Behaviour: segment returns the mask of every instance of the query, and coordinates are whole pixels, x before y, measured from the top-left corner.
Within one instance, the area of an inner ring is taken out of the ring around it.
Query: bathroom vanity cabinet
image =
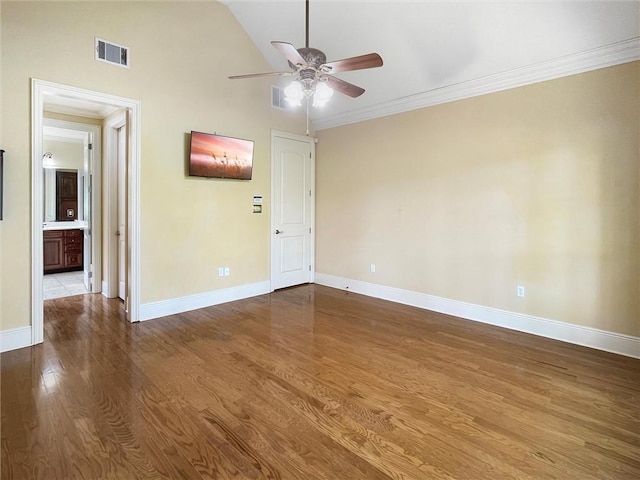
[[[44,269],[44,273],[49,273],[69,271],[82,270],[83,266],[83,232],[79,229],[69,229],[67,230],[45,230],[43,233]]]

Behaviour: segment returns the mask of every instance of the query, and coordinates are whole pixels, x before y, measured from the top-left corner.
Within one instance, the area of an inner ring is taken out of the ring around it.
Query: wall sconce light
[[[55,168],[55,164],[53,158],[53,154],[49,152],[47,152],[43,154],[43,168]]]

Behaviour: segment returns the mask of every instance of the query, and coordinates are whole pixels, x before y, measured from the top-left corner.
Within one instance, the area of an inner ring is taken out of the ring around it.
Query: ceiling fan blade
[[[326,75],[327,81],[330,87],[339,92],[353,98],[359,97],[361,95],[365,92],[365,89],[340,79],[331,75]]]
[[[299,65],[304,68],[307,68],[307,63],[297,50],[292,44],[284,42],[276,41],[272,41],[271,44],[277,49],[286,57],[289,62],[295,66]]]
[[[335,73],[379,67],[383,65],[383,61],[379,54],[375,53],[363,55],[349,58],[326,63],[320,67],[320,70],[327,73]]]
[[[271,76],[289,76],[293,75],[293,72],[289,71],[285,71],[287,72],[275,72],[261,73],[249,74],[229,76],[228,78],[231,79],[240,79],[251,78]]]

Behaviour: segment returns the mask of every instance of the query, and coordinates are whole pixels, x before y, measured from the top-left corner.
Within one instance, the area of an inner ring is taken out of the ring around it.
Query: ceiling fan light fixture
[[[323,107],[330,99],[335,91],[353,98],[358,97],[364,93],[364,89],[334,76],[333,74],[342,72],[380,67],[384,64],[379,54],[372,53],[330,62],[326,61],[326,55],[319,49],[309,47],[309,0],[306,0],[305,29],[305,47],[297,48],[292,44],[280,41],[272,41],[271,43],[286,59],[292,71],[261,73],[229,76],[230,79],[251,78],[271,76],[281,76],[294,77],[295,81],[284,89],[285,101],[292,106],[302,106],[302,99],[306,100],[307,112],[307,126],[309,118],[309,103],[316,107]]]
[[[328,86],[326,82],[319,82],[316,87],[313,99],[313,107],[323,107],[329,100],[333,96],[334,90]]]
[[[285,99],[290,105],[297,106],[301,106],[302,104],[301,102],[305,95],[303,89],[302,84],[296,80],[291,83],[284,91],[285,95]]]
[[[308,79],[297,80],[293,81],[289,86],[284,89],[285,97],[285,101],[293,106],[302,106],[302,99],[312,99],[312,105],[315,107],[323,107],[333,95],[334,91],[325,81],[319,81],[307,78]]]

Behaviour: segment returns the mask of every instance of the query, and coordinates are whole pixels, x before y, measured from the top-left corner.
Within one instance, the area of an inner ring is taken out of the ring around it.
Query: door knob
[[[275,234],[279,234],[284,233],[284,232],[277,229],[276,228]]]
[[[115,235],[118,236],[120,236],[120,232],[118,231],[116,231]]]

